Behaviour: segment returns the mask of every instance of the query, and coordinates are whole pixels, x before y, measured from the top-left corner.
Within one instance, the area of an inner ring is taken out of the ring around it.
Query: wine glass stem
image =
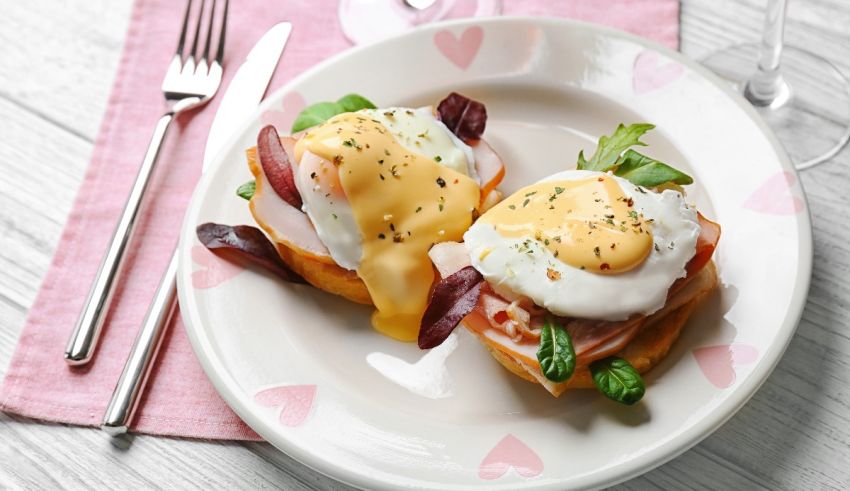
[[[748,100],[756,106],[770,106],[783,102],[789,95],[789,89],[780,71],[780,63],[783,47],[784,24],[786,15],[788,0],[768,0],[765,19],[765,25],[761,45],[757,70],[747,82],[744,93]]]

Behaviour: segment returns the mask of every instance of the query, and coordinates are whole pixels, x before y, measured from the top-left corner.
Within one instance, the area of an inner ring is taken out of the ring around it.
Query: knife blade
[[[136,410],[161,344],[162,336],[176,309],[176,278],[178,262],[175,250],[149,308],[116,386],[100,427],[113,437],[127,432]],[[291,33],[292,25],[286,21],[276,25],[266,32],[251,50],[231,81],[220,104],[209,133],[203,161],[203,171],[206,171],[221,149],[223,144],[247,117],[252,114],[262,99]]]
[[[205,171],[218,153],[222,146],[233,133],[254,111],[262,99],[291,33],[292,25],[288,22],[280,22],[267,31],[251,50],[231,81],[217,111],[209,132],[203,159],[203,170]]]

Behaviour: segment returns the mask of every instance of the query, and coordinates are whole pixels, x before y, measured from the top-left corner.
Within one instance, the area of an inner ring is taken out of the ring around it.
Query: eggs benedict
[[[376,306],[371,322],[379,332],[403,341],[416,340],[435,274],[427,253],[433,244],[460,240],[478,215],[501,197],[495,189],[505,173],[501,160],[481,138],[487,114],[483,104],[453,93],[435,108],[366,107],[353,111],[341,111],[322,122],[290,136],[281,137],[271,125],[261,130],[256,148],[248,149],[248,163],[255,180],[249,206],[256,223],[271,237],[284,263],[314,286],[357,302]]]
[[[598,389],[611,398],[630,405],[644,394],[640,374],[655,365],[666,353],[699,300],[717,286],[716,271],[710,259],[719,237],[719,226],[705,219],[687,202],[680,186],[693,182],[689,176],[658,161],[626,148],[642,144],[639,139],[652,125],[621,126],[613,136],[602,138],[596,153],[589,161],[579,155],[579,169],[561,172],[517,191],[482,215],[463,236],[463,243],[444,242],[428,251],[442,278],[434,287],[418,338],[422,349],[439,345],[460,322],[476,336],[506,368],[523,378],[541,384],[556,397],[569,387]]]

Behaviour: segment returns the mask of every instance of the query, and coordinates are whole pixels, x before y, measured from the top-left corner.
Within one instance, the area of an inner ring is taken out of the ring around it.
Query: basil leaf
[[[593,362],[589,366],[595,386],[608,398],[626,405],[633,405],[642,398],[645,392],[644,382],[637,370],[624,359],[613,356]]]
[[[253,196],[256,190],[256,180],[251,180],[239,186],[236,191],[237,195],[246,200],[250,200]]]
[[[621,154],[630,147],[637,145],[643,146],[647,145],[639,140],[642,135],[656,126],[646,123],[642,123],[632,124],[627,127],[621,123],[611,136],[601,136],[595,152],[588,162],[581,151],[578,158],[578,169],[605,172],[615,167]]]
[[[318,102],[307,107],[299,113],[294,122],[290,132],[294,133],[316,126],[326,121],[336,115],[346,112],[340,105],[335,102]]]
[[[291,132],[295,133],[316,126],[339,114],[350,112],[354,112],[363,109],[373,109],[377,107],[370,101],[364,97],[353,93],[344,96],[335,102],[320,102],[312,104],[301,111],[293,123]]]
[[[614,174],[624,178],[636,185],[651,188],[670,182],[681,185],[685,185],[693,183],[693,179],[688,175],[661,162],[632,150],[628,150],[620,159]]]
[[[576,357],[570,336],[564,327],[556,322],[553,316],[547,315],[541,333],[537,356],[542,372],[546,378],[554,382],[564,382],[571,377],[575,369]]]
[[[343,108],[345,112],[354,112],[363,109],[375,109],[376,107],[371,101],[360,95],[351,93],[344,96],[336,102]]]

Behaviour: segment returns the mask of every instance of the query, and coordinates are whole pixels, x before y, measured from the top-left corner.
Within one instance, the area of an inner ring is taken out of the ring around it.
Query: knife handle
[[[101,429],[114,436],[126,433],[135,413],[149,377],[153,364],[160,348],[164,333],[176,309],[176,276],[178,263],[176,251],[175,251],[164,274],[118,381],[101,425]]]
[[[90,289],[82,311],[79,316],[72,335],[69,339],[65,352],[66,362],[71,365],[84,365],[90,361],[94,353],[124,260],[127,247],[132,237],[143,199],[158,158],[161,146],[174,115],[171,111],[161,117],[156,126],[151,140],[122,213]]]

